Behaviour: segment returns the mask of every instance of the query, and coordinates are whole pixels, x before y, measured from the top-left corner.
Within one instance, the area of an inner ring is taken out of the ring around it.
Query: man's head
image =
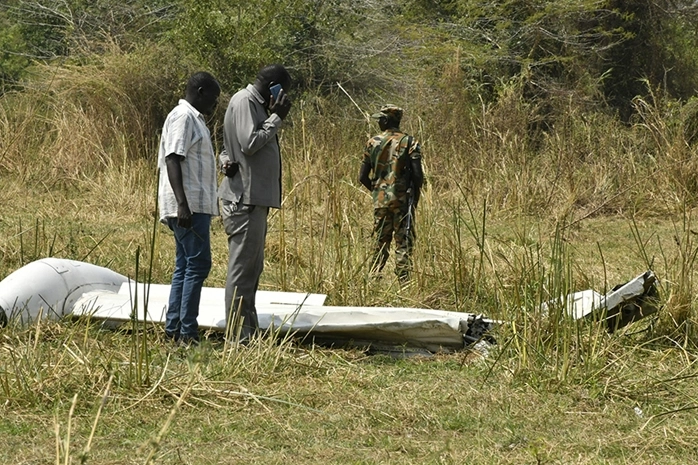
[[[382,131],[389,128],[399,128],[403,113],[403,109],[393,104],[387,104],[381,107],[379,113],[374,113],[371,117],[378,120],[379,125]]]
[[[255,82],[255,88],[257,89],[267,102],[269,102],[270,91],[269,88],[276,84],[280,84],[286,93],[288,91],[291,85],[291,78],[289,72],[280,64],[271,64],[260,69]]]
[[[204,72],[197,72],[190,77],[187,83],[186,90],[186,95],[185,99],[195,108],[200,112],[209,116],[213,112],[218,102],[218,99],[221,91],[220,86],[216,79],[210,73]]]

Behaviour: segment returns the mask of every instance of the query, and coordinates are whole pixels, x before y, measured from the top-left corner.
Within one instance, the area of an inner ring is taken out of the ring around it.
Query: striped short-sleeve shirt
[[[193,213],[202,213],[214,215],[218,215],[217,185],[217,165],[209,131],[202,114],[198,111],[186,100],[182,99],[179,103],[169,114],[164,124],[159,147],[158,164],[160,173],[159,178],[158,198],[160,215],[160,221],[165,222],[167,218],[177,217],[177,202],[168,177],[165,157],[173,153],[184,157],[181,163],[183,187],[190,209]]]

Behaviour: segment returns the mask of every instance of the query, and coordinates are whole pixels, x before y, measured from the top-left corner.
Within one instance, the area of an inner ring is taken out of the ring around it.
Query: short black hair
[[[263,67],[259,72],[256,79],[266,86],[272,82],[283,84],[290,85],[291,81],[291,76],[284,66],[280,64],[273,64]]]
[[[187,95],[191,92],[196,92],[200,87],[206,90],[216,89],[220,90],[220,86],[217,80],[209,73],[204,71],[200,71],[193,74],[189,79],[187,83],[186,89]]]

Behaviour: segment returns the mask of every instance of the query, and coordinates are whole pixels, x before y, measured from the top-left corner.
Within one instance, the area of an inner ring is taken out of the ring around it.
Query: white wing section
[[[561,297],[556,301],[541,304],[542,311],[548,312],[551,305],[564,305],[564,310],[574,319],[590,318],[595,317],[605,320],[608,331],[612,333],[617,329],[655,313],[659,310],[659,305],[657,285],[657,279],[652,270],[647,270],[630,281],[614,287],[611,291],[604,295],[592,290],[581,291],[569,294],[565,297]]]
[[[475,315],[464,313],[412,308],[374,307],[308,307],[304,306],[294,311],[283,308],[265,309],[264,318],[260,317],[260,326],[264,320],[265,327],[281,328],[282,332],[289,332],[341,342],[350,340],[363,343],[376,342],[386,344],[425,348],[434,351],[445,349],[458,349],[464,347],[464,335],[469,331],[471,323],[476,319]]]
[[[464,336],[478,318],[472,314],[425,309],[380,307],[341,307],[323,306],[326,295],[316,294],[258,291],[256,303],[260,328],[278,330],[283,334],[292,333],[297,336],[307,336],[329,342],[345,343],[351,341],[362,344],[374,342],[385,344],[425,348],[429,350],[458,349],[464,347]],[[164,323],[169,285],[151,285],[149,294],[147,285],[128,283],[123,285],[118,293],[98,291],[87,293],[74,305],[73,314],[89,316],[94,319],[118,323],[130,321],[136,307],[138,320],[160,324]],[[223,289],[213,288],[203,288],[198,320],[199,327],[221,331],[225,331],[226,325],[224,308]]]
[[[327,296],[320,294],[289,292],[259,291],[256,296],[256,305],[261,329],[308,337],[325,343],[329,342],[417,347],[433,351],[463,348],[465,342],[475,342],[490,329],[494,322],[472,314],[427,309],[380,307],[335,307],[323,306]],[[130,321],[132,317],[153,323],[164,323],[170,289],[170,285],[136,283],[109,269],[86,263],[62,259],[46,258],[29,264],[16,271],[0,282],[0,327],[6,320],[5,315],[29,323],[40,316],[58,318],[67,315],[84,316],[117,325]],[[198,322],[201,327],[225,332],[224,289],[205,287],[202,292]]]
[[[122,284],[117,292],[94,291],[86,293],[73,304],[72,315],[88,315],[96,319],[118,322],[130,321],[134,309],[137,309],[137,320],[164,324],[170,289],[170,285],[137,283],[129,281]],[[203,287],[201,297],[198,320],[200,327],[224,331],[226,326],[224,296],[225,290],[220,288]],[[325,294],[311,294],[292,292],[258,291],[256,295],[256,305],[258,310],[269,307],[294,310],[302,305],[322,306],[326,298]]]

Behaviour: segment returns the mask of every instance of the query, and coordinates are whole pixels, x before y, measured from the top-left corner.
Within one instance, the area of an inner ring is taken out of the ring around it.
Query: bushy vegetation
[[[220,78],[226,98],[253,78],[260,65],[278,61],[288,65],[294,78],[293,109],[281,136],[284,164],[284,207],[271,215],[262,288],[327,293],[329,304],[436,308],[484,314],[504,322],[494,335],[498,343],[484,360],[471,352],[405,361],[268,339],[248,347],[227,347],[213,336],[200,348],[186,353],[165,344],[157,327],[105,331],[84,320],[0,329],[0,432],[4,463],[38,463],[50,456],[63,463],[228,463],[239,460],[279,463],[687,463],[696,456],[696,365],[695,210],[698,199],[698,99],[698,39],[695,28],[698,9],[693,1],[401,1],[157,1],[9,0],[0,5],[0,204],[0,277],[45,255],[86,260],[134,277],[137,263],[150,263],[153,282],[169,283],[174,251],[166,229],[155,224],[156,150],[160,128],[190,73],[203,68]],[[363,143],[376,128],[365,116],[388,101],[405,107],[404,128],[422,141],[427,184],[417,214],[416,272],[410,286],[403,288],[388,274],[380,281],[369,279],[370,201],[356,180]],[[603,292],[652,268],[660,281],[661,312],[611,336],[593,322],[572,322],[558,313],[542,314],[540,304],[570,292],[591,288]],[[213,224],[214,267],[206,286],[223,287],[227,252],[221,224]],[[220,150],[223,104],[209,122]]]

